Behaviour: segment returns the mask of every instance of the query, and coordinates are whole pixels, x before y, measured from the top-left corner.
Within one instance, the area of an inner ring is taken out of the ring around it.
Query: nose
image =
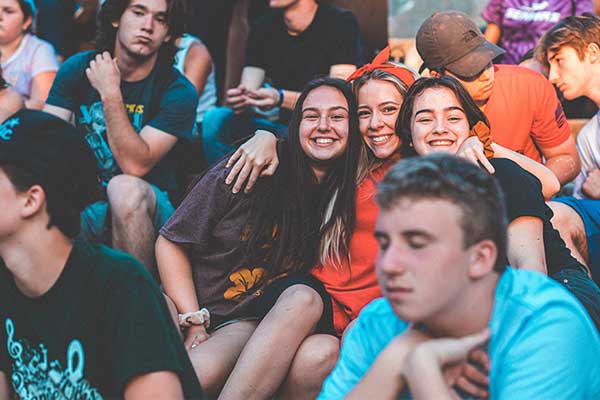
[[[557,70],[557,69],[554,65],[550,64],[548,79],[552,84],[556,84],[558,81],[559,76]]]
[[[378,112],[373,112],[370,119],[369,124],[369,129],[374,130],[374,131],[378,130],[383,127],[383,122]]]
[[[378,267],[380,272],[389,275],[402,275],[406,270],[404,262],[402,260],[402,253],[400,249],[396,246],[391,244],[386,250],[381,250],[377,261]]]
[[[150,13],[148,13],[148,14],[144,16],[143,25],[142,24],[142,29],[148,32],[152,32],[153,31],[154,23],[154,18],[152,14]]]
[[[441,117],[439,117],[434,119],[432,128],[432,132],[435,133],[444,133],[448,131],[448,130],[445,118]]]
[[[327,115],[324,115],[319,118],[318,130],[321,131],[328,131],[330,128],[330,124],[329,119]]]

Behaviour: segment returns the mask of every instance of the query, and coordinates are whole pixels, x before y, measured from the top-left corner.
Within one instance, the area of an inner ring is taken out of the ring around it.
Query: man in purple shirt
[[[490,41],[501,46],[506,52],[502,60],[503,64],[519,64],[522,56],[536,45],[539,38],[550,28],[565,17],[573,15],[580,15],[585,12],[593,12],[592,0],[490,0],[482,14],[483,19],[488,23],[484,36]]]

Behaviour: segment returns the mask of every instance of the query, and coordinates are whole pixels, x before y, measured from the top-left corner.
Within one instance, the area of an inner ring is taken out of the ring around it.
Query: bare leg
[[[567,205],[559,202],[547,202],[548,206],[552,209],[554,215],[551,221],[553,225],[559,232],[566,245],[570,250],[572,255],[589,270],[590,262],[585,227],[579,214],[574,209]]]
[[[240,321],[223,327],[212,333],[208,339],[192,349],[188,351],[192,364],[202,387],[207,394],[213,397],[216,397],[233,369],[240,354],[256,327],[256,321]]]
[[[152,222],[156,207],[156,197],[150,185],[142,179],[127,175],[119,175],[111,179],[107,187],[107,192],[112,218],[112,244],[115,248],[131,254],[147,268],[156,279],[157,277],[155,264],[154,245],[156,238],[156,233]]]
[[[266,399],[272,396],[284,380],[297,350],[302,342],[315,328],[321,316],[323,309],[323,305],[320,295],[313,289],[305,285],[299,284],[288,287],[280,296],[276,303],[259,325],[244,349],[219,398],[228,400],[235,399]]]
[[[340,345],[339,339],[331,335],[321,334],[315,334],[304,340],[297,352],[287,377],[279,392],[278,398],[289,400],[302,399],[315,399],[320,392],[323,382],[335,366],[339,355]]]

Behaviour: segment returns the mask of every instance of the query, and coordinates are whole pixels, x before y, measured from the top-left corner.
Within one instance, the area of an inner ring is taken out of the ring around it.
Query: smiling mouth
[[[375,144],[378,145],[386,143],[392,138],[393,134],[387,134],[389,135],[371,136],[370,135],[369,140]]]
[[[427,143],[431,146],[451,146],[454,142],[450,140],[444,139],[437,139],[439,140],[434,140]]]
[[[332,138],[323,138],[322,137],[318,138],[311,139],[317,146],[321,146],[324,147],[328,146],[332,144],[336,141]]]

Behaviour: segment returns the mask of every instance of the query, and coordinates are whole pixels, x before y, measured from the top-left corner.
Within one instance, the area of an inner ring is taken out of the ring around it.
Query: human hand
[[[484,399],[489,397],[489,384],[490,358],[486,351],[476,348],[470,351],[465,361],[449,367],[444,368],[444,375],[449,386],[454,386],[474,397]]]
[[[600,170],[596,168],[590,171],[589,171],[582,186],[582,190],[584,194],[588,197],[592,199],[600,199]]]
[[[187,350],[191,350],[201,343],[207,340],[211,336],[207,332],[204,325],[193,325],[188,328],[186,332],[184,341],[184,345]]]
[[[277,168],[279,163],[276,146],[277,138],[270,132],[259,129],[252,138],[240,146],[227,162],[227,166],[232,168],[225,181],[229,186],[236,178],[236,181],[232,189],[232,193],[238,193],[246,181],[245,193],[248,193],[256,182],[259,176],[269,176],[274,174]]]
[[[240,114],[244,112],[248,108],[247,99],[248,99],[246,86],[242,85],[237,86],[239,87],[228,89],[226,93],[225,105],[233,109],[235,114]]]
[[[484,150],[484,145],[477,136],[470,136],[462,143],[457,152],[456,155],[469,161],[478,166],[481,164],[489,173],[493,174],[495,170],[485,155]]]
[[[121,81],[121,76],[119,68],[117,64],[116,58],[112,58],[109,52],[104,52],[99,54],[91,61],[85,72],[92,87],[98,91],[102,100],[117,97],[121,97],[120,85]]]
[[[270,87],[260,88],[256,90],[248,90],[247,93],[248,97],[247,102],[248,105],[257,107],[263,110],[269,110],[278,105],[280,101],[280,93],[277,89]]]

